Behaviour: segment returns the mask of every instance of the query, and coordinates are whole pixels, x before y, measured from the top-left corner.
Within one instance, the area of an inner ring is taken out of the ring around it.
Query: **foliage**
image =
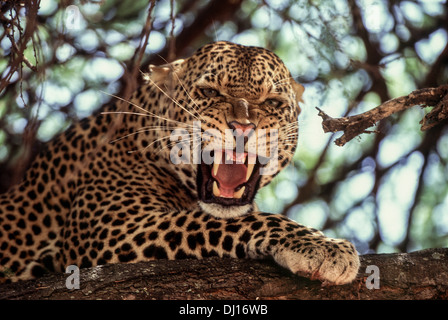
[[[1,1],[0,65],[0,191],[18,181],[41,144],[68,127],[74,121],[90,114],[112,98],[109,94],[124,96],[138,62],[142,71],[147,70],[149,63],[158,63],[187,55],[201,45],[214,40],[229,40],[243,44],[263,46],[274,51],[284,60],[296,79],[306,87],[301,117],[299,147],[293,164],[258,195],[260,209],[286,214],[297,221],[322,229],[328,234],[353,240],[361,253],[369,252],[408,251],[422,248],[448,245],[448,129],[442,125],[423,133],[419,129],[419,121],[426,110],[414,108],[380,122],[377,127],[379,134],[364,135],[341,148],[334,145],[335,136],[323,133],[316,106],[335,117],[360,113],[392,98],[407,94],[414,89],[435,86],[447,82],[448,70],[448,11],[444,0],[410,0],[211,0],[152,1],[142,0],[66,1],[46,0]],[[144,52],[146,59],[139,64],[138,52]],[[149,36],[147,44],[142,39]]]

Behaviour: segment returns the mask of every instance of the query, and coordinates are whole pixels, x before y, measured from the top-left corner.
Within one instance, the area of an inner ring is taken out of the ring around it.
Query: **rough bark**
[[[361,266],[357,279],[349,285],[322,287],[321,282],[311,280],[294,275],[270,261],[262,261],[210,258],[202,260],[183,260],[171,261],[163,260],[130,264],[116,264],[80,270],[80,289],[67,290],[65,281],[70,274],[53,274],[36,280],[0,285],[0,299],[19,299],[23,300],[36,299],[52,300],[67,299],[88,300],[103,299],[126,300],[183,299],[187,300],[218,299],[252,300],[291,299],[333,299],[344,300],[377,299],[448,299],[448,249],[429,249],[411,253],[395,254],[374,254],[361,256]],[[377,266],[379,270],[379,289],[368,289],[367,284],[374,284],[372,271],[366,270],[368,266]]]

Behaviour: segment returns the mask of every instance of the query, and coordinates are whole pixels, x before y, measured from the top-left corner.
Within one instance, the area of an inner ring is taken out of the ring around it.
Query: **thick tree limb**
[[[357,115],[339,118],[333,118],[327,115],[325,112],[318,108],[319,112],[318,114],[323,120],[322,124],[324,132],[333,132],[344,131],[343,135],[335,141],[336,145],[342,146],[357,136],[363,133],[372,133],[366,129],[373,126],[379,121],[388,117],[395,113],[405,110],[416,105],[431,106],[434,108],[421,120],[421,130],[424,131],[448,119],[448,85],[444,85],[434,88],[426,88],[413,91],[408,95],[392,99],[364,113]]]
[[[295,276],[272,262],[262,261],[210,258],[202,260],[183,260],[171,261],[163,260],[131,264],[116,264],[81,270],[80,289],[68,290],[65,285],[68,274],[53,274],[41,279],[10,284],[0,286],[0,299],[85,299],[89,300],[100,299],[240,299],[346,299],[350,300],[367,299],[448,299],[448,249],[429,249],[412,253],[396,254],[375,254],[362,256],[360,269],[357,279],[351,284],[340,286],[322,287],[321,282]],[[368,289],[366,283],[374,284],[371,271],[366,273],[367,267],[373,265],[379,267],[379,289]]]

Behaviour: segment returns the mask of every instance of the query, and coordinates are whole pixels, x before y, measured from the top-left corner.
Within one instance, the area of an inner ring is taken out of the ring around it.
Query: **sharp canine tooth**
[[[214,196],[219,197],[220,197],[220,191],[219,189],[216,181],[214,181],[213,184],[213,192]]]
[[[222,152],[220,151],[215,151],[214,158],[213,166],[212,171],[212,175],[215,176],[216,176],[218,172],[219,166],[222,162]]]
[[[244,153],[237,153],[236,156],[236,161],[237,163],[244,164],[247,156],[247,153],[243,152]]]
[[[216,176],[218,172],[219,166],[220,164],[218,162],[214,162],[213,167],[213,176]]]
[[[227,162],[232,163],[233,162],[232,155],[228,154],[230,153],[226,151],[226,161],[229,161]]]
[[[248,163],[247,167],[246,182],[248,181],[252,174],[253,170],[255,166],[255,164]]]
[[[233,198],[240,199],[242,196],[245,190],[245,186],[243,186],[239,191],[235,192],[234,191]]]

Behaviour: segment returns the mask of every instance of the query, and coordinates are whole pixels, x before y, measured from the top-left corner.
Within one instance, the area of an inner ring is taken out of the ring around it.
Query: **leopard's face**
[[[160,142],[163,156],[176,172],[187,187],[198,197],[200,206],[207,212],[221,218],[229,218],[244,215],[253,209],[253,200],[258,189],[271,181],[273,177],[291,161],[297,144],[298,124],[297,119],[300,112],[299,104],[304,88],[295,81],[281,60],[273,53],[263,48],[243,46],[226,42],[217,42],[200,48],[191,58],[177,61],[171,64],[152,68],[148,85],[157,90],[159,99],[157,112],[161,115],[157,120],[160,127],[165,123],[164,130],[160,130],[156,138]]]

